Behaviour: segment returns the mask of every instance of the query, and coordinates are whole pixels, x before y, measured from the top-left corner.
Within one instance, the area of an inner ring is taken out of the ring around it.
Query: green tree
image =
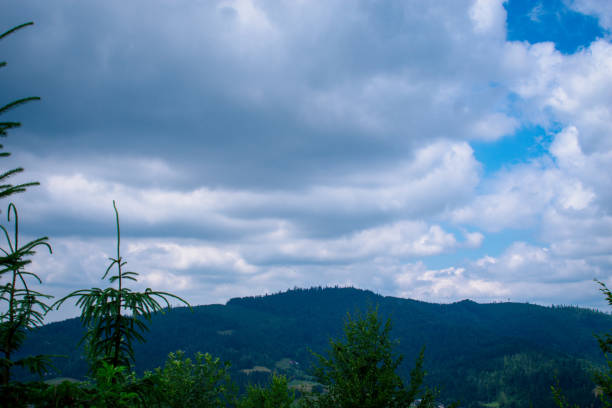
[[[125,366],[129,372],[134,361],[133,341],[145,342],[144,333],[147,329],[153,313],[162,312],[164,308],[170,307],[169,299],[175,299],[189,306],[185,300],[168,292],[154,291],[148,288],[143,292],[135,292],[124,286],[127,281],[137,281],[138,273],[124,270],[126,263],[120,252],[121,236],[120,231],[119,216],[115,202],[113,200],[117,231],[116,258],[109,258],[111,262],[101,279],[108,279],[111,284],[117,283],[117,287],[97,288],[77,290],[55,302],[52,307],[58,308],[69,299],[76,298],[76,305],[81,308],[81,321],[87,327],[87,331],[82,341],[86,341],[89,358],[92,364],[92,371],[96,370],[99,363],[103,361],[114,367]],[[110,275],[112,267],[116,267],[116,274]]]
[[[169,354],[163,368],[157,368],[154,373],[148,373],[145,377],[157,376],[161,384],[161,392],[165,404],[171,408],[191,407],[196,408],[221,408],[234,400],[235,390],[230,378],[229,371],[230,366],[228,362],[222,363],[219,358],[214,358],[208,353],[196,353],[194,359],[186,358],[183,350]]]
[[[37,275],[24,269],[31,261],[29,257],[35,254],[34,249],[39,246],[46,247],[51,253],[51,248],[47,241],[47,237],[40,238],[29,242],[24,245],[19,244],[19,223],[16,207],[11,203],[8,207],[8,219],[10,223],[12,213],[14,218],[14,234],[12,238],[4,226],[0,226],[8,245],[8,250],[0,248],[4,255],[0,259],[0,276],[5,278],[8,274],[8,282],[0,287],[0,301],[5,304],[6,310],[0,314],[0,349],[2,353],[0,360],[0,365],[2,369],[0,373],[1,385],[7,385],[10,380],[10,371],[13,366],[27,367],[32,372],[42,374],[50,364],[48,358],[42,355],[27,357],[12,361],[12,354],[19,349],[25,339],[26,331],[42,324],[44,315],[50,307],[39,299],[51,297],[33,290],[28,285],[28,280],[41,281]]]
[[[249,386],[246,396],[241,399],[238,405],[238,408],[290,408],[295,399],[295,392],[288,387],[288,381],[286,377],[282,376],[273,375],[272,380],[268,387],[253,386]]]
[[[425,374],[423,367],[424,349],[420,353],[414,368],[411,372],[410,384],[406,386],[396,371],[402,362],[402,356],[395,356],[393,352],[394,342],[390,339],[391,323],[388,318],[383,324],[378,314],[378,309],[368,311],[365,315],[354,318],[349,314],[344,327],[344,338],[340,340],[332,340],[328,358],[315,354],[318,359],[318,366],[315,370],[315,375],[319,382],[326,387],[327,392],[316,397],[305,399],[305,406],[345,408],[383,408],[408,407],[412,404],[417,407],[434,407],[436,392],[422,386]]]

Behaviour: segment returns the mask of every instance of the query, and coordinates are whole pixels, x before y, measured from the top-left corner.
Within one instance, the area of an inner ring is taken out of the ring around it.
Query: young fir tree
[[[52,307],[58,308],[69,299],[76,298],[76,305],[81,308],[81,321],[87,327],[87,331],[82,341],[86,341],[88,356],[92,365],[91,370],[96,371],[101,363],[105,363],[115,368],[123,366],[130,370],[134,360],[133,341],[145,342],[143,335],[147,329],[153,313],[162,312],[164,308],[170,307],[169,298],[175,299],[189,306],[185,300],[168,292],[154,291],[148,288],[143,292],[135,292],[125,286],[128,281],[137,281],[138,273],[125,270],[126,262],[120,253],[121,236],[120,232],[119,215],[114,200],[113,205],[115,213],[117,232],[116,258],[109,258],[111,262],[101,279],[108,279],[110,284],[116,284],[116,287],[84,289],[75,291],[55,302]],[[116,272],[111,274],[112,267],[116,267]]]
[[[1,384],[6,386],[10,380],[10,371],[13,366],[21,366],[41,375],[45,372],[49,364],[48,357],[42,355],[27,357],[16,360],[12,360],[13,353],[19,349],[25,339],[26,331],[43,324],[44,314],[50,309],[41,299],[52,297],[30,289],[28,285],[28,279],[41,283],[40,279],[35,273],[29,272],[24,269],[31,261],[29,257],[35,254],[34,249],[39,246],[45,247],[51,252],[47,237],[40,238],[21,245],[19,241],[19,222],[16,207],[11,203],[8,208],[8,219],[10,223],[12,213],[14,220],[14,233],[12,237],[4,226],[0,226],[8,245],[8,250],[0,248],[4,256],[0,257],[0,277],[8,278],[8,282],[0,287],[0,300],[5,304],[6,310],[0,314],[0,348],[2,355],[0,362],[2,370],[0,374]]]

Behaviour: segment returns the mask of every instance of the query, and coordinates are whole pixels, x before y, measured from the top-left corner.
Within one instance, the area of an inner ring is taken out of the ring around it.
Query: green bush
[[[223,362],[207,353],[196,353],[194,359],[186,358],[183,350],[169,354],[163,368],[157,368],[154,373],[147,373],[144,378],[158,377],[161,385],[161,393],[164,399],[164,405],[171,408],[195,407],[193,408],[221,408],[233,403],[235,396],[235,388],[231,381],[229,373],[230,363]]]
[[[295,392],[288,387],[288,382],[286,377],[282,376],[273,375],[272,380],[268,387],[252,386],[248,388],[246,396],[241,399],[238,405],[238,408],[289,408],[295,400]]]

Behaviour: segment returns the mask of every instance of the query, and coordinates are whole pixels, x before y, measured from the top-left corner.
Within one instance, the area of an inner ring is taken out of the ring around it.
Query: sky
[[[121,217],[122,253],[129,269],[141,273],[134,291],[149,287],[178,294],[193,304],[223,303],[233,297],[273,293],[296,287],[351,285],[385,295],[448,303],[468,298],[480,302],[506,301],[574,305],[607,309],[594,278],[612,285],[612,3],[607,0],[439,0],[431,3],[418,0],[148,0],[89,2],[74,0],[6,0],[0,7],[0,31],[30,20],[36,24],[0,41],[0,57],[9,64],[0,70],[1,103],[36,94],[42,98],[2,117],[24,123],[2,143],[13,156],[2,159],[6,169],[22,165],[26,170],[16,181],[40,180],[41,185],[11,199],[18,206],[22,239],[49,236],[54,253],[37,252],[30,269],[43,279],[42,291],[60,298],[73,290],[106,285],[101,279],[115,248],[114,199]],[[68,304],[47,317],[50,321],[78,315],[78,309]],[[5,199],[0,217],[7,224]]]

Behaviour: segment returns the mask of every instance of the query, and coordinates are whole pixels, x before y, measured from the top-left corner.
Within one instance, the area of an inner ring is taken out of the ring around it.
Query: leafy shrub
[[[288,387],[288,382],[286,377],[282,376],[273,375],[272,380],[268,387],[252,386],[248,388],[246,396],[238,403],[238,408],[289,408],[295,400],[295,392]]]
[[[154,373],[146,373],[145,378],[158,375],[161,385],[161,392],[168,407],[175,408],[191,407],[198,408],[209,408],[224,407],[235,399],[235,388],[231,381],[229,373],[230,363],[223,362],[207,353],[196,353],[193,359],[185,357],[183,350],[169,354],[163,368],[157,368]]]

